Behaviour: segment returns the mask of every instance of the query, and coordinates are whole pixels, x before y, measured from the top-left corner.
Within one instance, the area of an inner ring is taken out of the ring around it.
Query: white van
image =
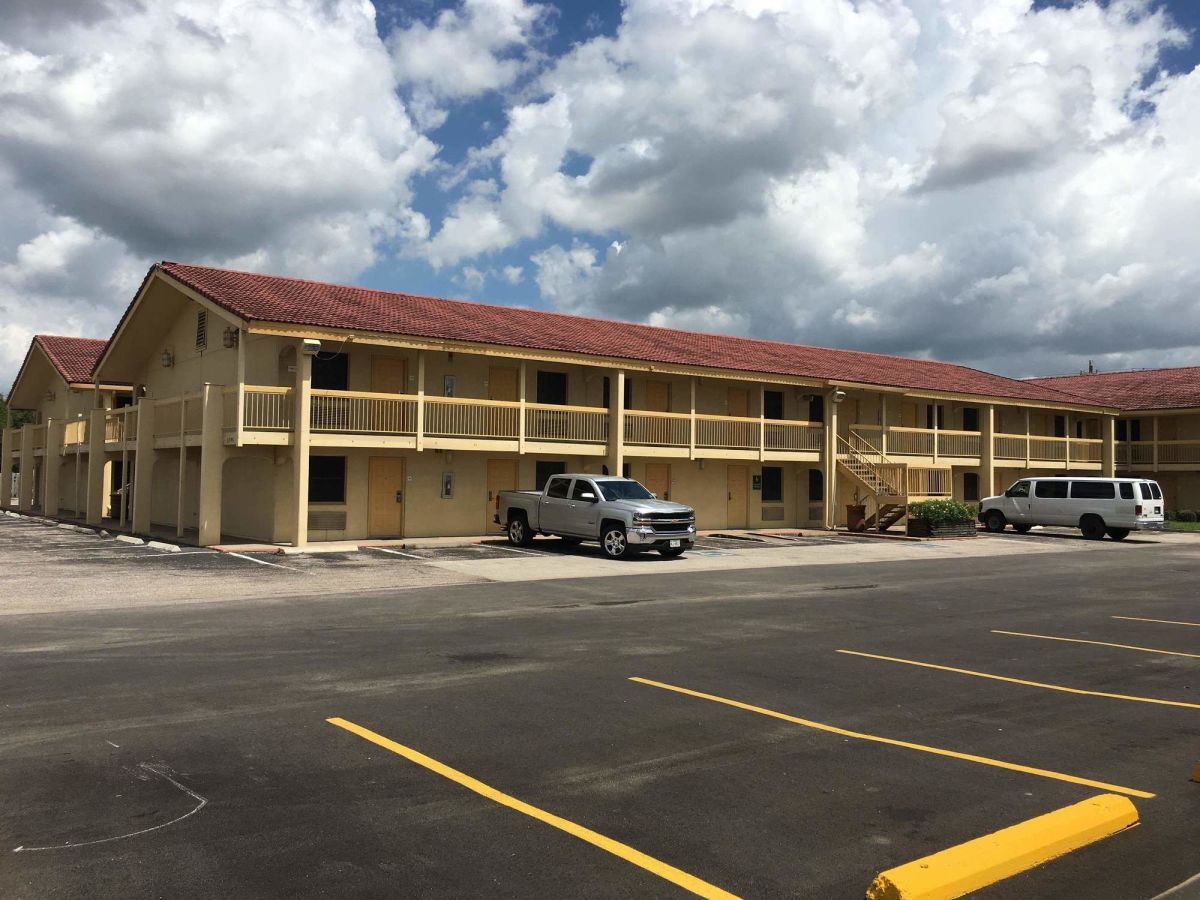
[[[1131,478],[1060,477],[1032,477],[1017,481],[1001,496],[985,498],[980,504],[979,519],[990,532],[1002,532],[1010,523],[1017,532],[1024,533],[1036,525],[1078,527],[1086,539],[1099,540],[1107,533],[1113,540],[1122,540],[1133,530],[1160,530],[1164,528],[1163,497],[1159,485],[1153,481]]]

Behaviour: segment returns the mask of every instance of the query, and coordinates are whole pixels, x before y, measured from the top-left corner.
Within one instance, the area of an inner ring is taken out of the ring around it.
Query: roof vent
[[[196,322],[195,343],[195,349],[202,351],[206,349],[207,345],[208,310],[202,309],[197,312]]]

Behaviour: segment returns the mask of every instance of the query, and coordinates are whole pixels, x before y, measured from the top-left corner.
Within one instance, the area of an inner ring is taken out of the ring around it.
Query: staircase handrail
[[[852,430],[849,435],[855,440],[849,440],[838,433],[837,439],[844,456],[848,456],[866,468],[878,485],[876,493],[882,496],[903,497],[904,493],[899,484],[894,484],[883,472],[883,466],[899,470],[902,476],[904,466],[887,459],[880,451]],[[874,461],[870,456],[877,456],[878,462]]]

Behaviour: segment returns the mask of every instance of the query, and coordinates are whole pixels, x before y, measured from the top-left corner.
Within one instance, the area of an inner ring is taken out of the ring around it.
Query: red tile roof
[[[36,335],[33,340],[35,344],[39,345],[64,379],[69,383],[90,383],[92,376],[92,372],[107,343],[104,339],[97,339],[48,335]]]
[[[563,351],[601,357],[846,381],[922,390],[959,393],[1081,406],[1079,399],[1039,384],[1007,378],[954,364],[856,351],[813,347],[763,340],[694,332],[540,311],[450,300],[163,261],[157,268],[242,319],[483,343],[537,350]]]
[[[1200,407],[1200,367],[1180,367],[1105,373],[1098,373],[1030,379],[1030,383],[1073,394],[1086,402],[1113,406],[1126,410],[1164,409]]]

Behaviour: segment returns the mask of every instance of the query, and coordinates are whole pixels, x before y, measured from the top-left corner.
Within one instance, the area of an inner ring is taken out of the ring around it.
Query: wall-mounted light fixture
[[[165,368],[171,368],[174,364],[174,354],[169,348],[163,350],[161,356],[161,365]]]
[[[55,391],[51,390],[46,392],[45,397],[46,401],[53,402],[56,398]]]
[[[447,359],[448,363],[453,363],[454,361],[454,353],[452,352],[448,352],[447,355]]]
[[[841,403],[845,399],[847,395],[845,391],[839,389],[834,391],[832,398],[834,403]]]
[[[223,345],[227,350],[238,346],[240,337],[240,330],[231,326],[224,329],[223,336]]]

